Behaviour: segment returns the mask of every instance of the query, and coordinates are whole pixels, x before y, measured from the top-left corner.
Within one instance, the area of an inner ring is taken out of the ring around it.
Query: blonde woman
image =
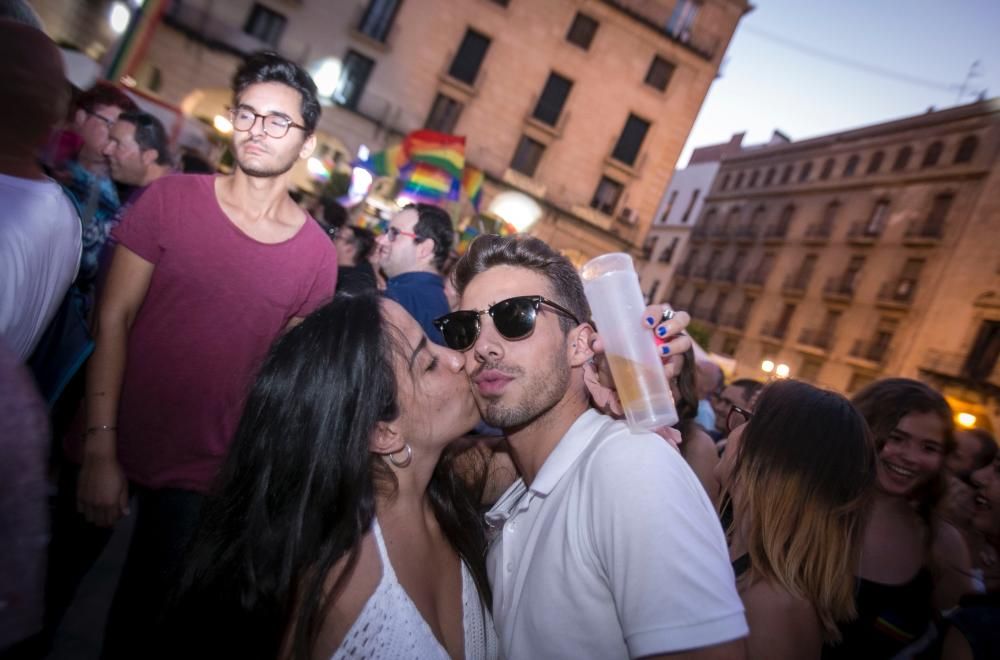
[[[730,553],[750,628],[749,657],[769,660],[819,658],[824,642],[838,639],[838,623],[854,617],[854,576],[860,552],[864,510],[875,479],[875,447],[862,417],[844,397],[798,381],[778,381],[765,388],[751,413],[735,405],[728,416],[729,442],[717,469],[725,498],[731,501],[734,519],[728,530]]]

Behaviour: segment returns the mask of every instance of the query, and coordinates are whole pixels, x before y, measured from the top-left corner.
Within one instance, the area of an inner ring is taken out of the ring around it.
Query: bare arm
[[[797,598],[765,581],[760,581],[741,591],[750,630],[748,644],[750,660],[803,660],[821,657],[823,637],[822,627],[812,605],[806,600]]]
[[[78,508],[90,522],[103,526],[113,525],[127,510],[127,485],[117,459],[116,432],[121,389],[126,360],[128,334],[147,292],[154,266],[120,244],[115,251],[105,288],[99,305],[96,327],[96,345],[87,370],[86,394],[87,432],[84,448],[84,459],[78,491]]]
[[[695,423],[688,425],[692,430],[685,434],[681,447],[681,452],[685,460],[695,473],[708,495],[711,502],[717,505],[720,491],[720,485],[714,474],[714,469],[719,460],[718,452],[712,439]]]
[[[961,596],[973,592],[971,562],[965,540],[954,526],[942,520],[936,520],[932,526],[933,541],[931,549],[930,566],[934,583],[933,603],[936,609],[946,609],[956,606]]]
[[[743,660],[747,659],[746,640],[740,639],[725,643],[671,654],[660,654],[652,656],[645,656],[643,660]]]

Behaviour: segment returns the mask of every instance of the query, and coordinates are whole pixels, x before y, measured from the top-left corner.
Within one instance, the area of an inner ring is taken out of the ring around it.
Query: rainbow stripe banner
[[[508,222],[501,220],[499,223],[498,234],[503,237],[511,236],[517,234],[518,232],[517,228],[512,224]]]
[[[476,168],[466,166],[462,176],[461,187],[466,197],[470,202],[475,210],[478,211],[481,203],[484,178],[484,172]]]
[[[464,254],[468,249],[474,239],[482,232],[471,223],[464,228],[460,235],[458,244],[456,250],[460,255]]]
[[[404,140],[404,149],[408,160],[415,163],[422,163],[436,167],[445,172],[455,179],[461,179],[465,161],[465,137],[455,136],[424,129],[410,133]]]
[[[434,202],[442,200],[449,195],[452,187],[452,179],[448,173],[425,163],[416,163],[410,173],[402,192],[408,196]]]
[[[117,83],[119,79],[133,72],[145,54],[156,28],[169,4],[169,0],[145,0],[140,7],[133,9],[134,13],[108,68],[106,78],[111,81]]]
[[[397,144],[375,153],[371,154],[367,160],[363,161],[356,161],[354,165],[365,169],[377,176],[398,177],[407,163],[406,157],[402,144]]]

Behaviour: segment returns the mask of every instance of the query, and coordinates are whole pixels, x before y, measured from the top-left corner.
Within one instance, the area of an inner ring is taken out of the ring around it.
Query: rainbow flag
[[[404,149],[408,160],[417,163],[424,163],[441,169],[455,179],[461,179],[465,161],[465,137],[454,136],[423,129],[409,133],[404,141]]]
[[[514,225],[508,222],[504,221],[500,221],[500,225],[498,229],[498,234],[503,237],[511,236],[516,234],[519,232]]]
[[[109,66],[106,77],[110,81],[117,83],[122,77],[132,73],[145,54],[156,28],[169,4],[169,0],[146,0],[141,6],[131,11],[135,12]]]
[[[365,169],[377,176],[398,177],[401,171],[407,163],[404,151],[402,144],[396,144],[381,151],[371,154],[367,160],[363,161],[356,161],[354,165]]]
[[[462,190],[476,211],[478,211],[481,203],[484,178],[484,172],[477,168],[466,166],[463,172],[461,184]]]
[[[481,232],[474,226],[470,223],[461,232],[456,250],[460,255],[464,254],[468,249],[471,243]]]
[[[436,167],[423,163],[416,163],[413,168],[404,186],[402,193],[413,198],[433,202],[440,201],[449,195],[452,187],[452,179],[449,174]]]

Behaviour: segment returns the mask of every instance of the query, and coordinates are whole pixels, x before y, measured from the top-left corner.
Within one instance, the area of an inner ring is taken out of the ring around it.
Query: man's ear
[[[141,152],[140,157],[144,167],[148,168],[157,160],[158,154],[155,149],[146,149]]]
[[[594,328],[588,323],[584,323],[571,330],[568,336],[567,355],[570,366],[575,367],[581,366],[595,356],[590,344],[595,332]]]
[[[74,114],[74,125],[77,127],[81,127],[86,120],[87,114],[85,110],[81,109],[77,109]]]
[[[374,453],[381,455],[393,454],[402,450],[405,444],[396,421],[389,422],[378,422],[372,436],[370,444],[370,450]]]
[[[299,157],[301,159],[307,159],[312,155],[316,147],[317,141],[315,134],[310,134],[308,138],[304,142],[300,150]]]

